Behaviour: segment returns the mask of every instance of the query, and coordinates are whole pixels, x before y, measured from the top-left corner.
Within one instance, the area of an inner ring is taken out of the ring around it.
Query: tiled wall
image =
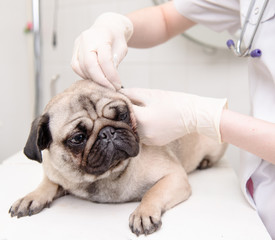
[[[27,0],[1,0],[0,3],[0,84],[1,82],[0,91],[0,162],[12,154],[22,149],[29,132],[30,123],[32,119],[33,95],[31,65],[29,54],[32,48],[31,41],[31,35],[24,34],[24,27],[27,21],[30,12],[27,6]]]

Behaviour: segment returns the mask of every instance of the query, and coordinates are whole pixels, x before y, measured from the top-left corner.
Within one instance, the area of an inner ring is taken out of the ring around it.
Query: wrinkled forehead
[[[50,122],[51,126],[55,129],[61,129],[68,125],[75,125],[79,121],[84,121],[88,124],[90,124],[97,119],[102,117],[112,119],[118,111],[123,111],[128,108],[128,103],[127,99],[115,94],[111,96],[105,96],[99,93],[88,94],[82,93],[84,94],[66,94],[58,99],[49,107],[48,111],[50,115]]]

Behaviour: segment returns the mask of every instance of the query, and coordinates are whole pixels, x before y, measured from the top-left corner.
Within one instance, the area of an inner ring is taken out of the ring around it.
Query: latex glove
[[[121,89],[120,91],[128,97],[134,103],[133,108],[137,121],[137,126],[139,135],[142,142],[148,145],[163,145],[168,143],[187,134],[195,132],[205,135],[212,138],[221,143],[221,137],[219,128],[221,115],[223,108],[227,107],[227,99],[215,99],[177,92],[143,89]]]
[[[104,86],[115,89],[121,89],[121,84],[117,69],[118,66],[127,53],[128,48],[127,43],[133,32],[133,24],[128,17],[115,13],[104,13],[98,17],[93,25],[87,30],[81,33],[81,34],[75,41],[72,60],[71,63],[73,70],[84,79],[91,79]]]

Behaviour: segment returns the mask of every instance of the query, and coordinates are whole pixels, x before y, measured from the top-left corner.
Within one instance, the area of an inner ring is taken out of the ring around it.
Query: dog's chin
[[[115,151],[112,153],[111,151],[107,153],[109,154],[102,154],[102,156],[98,159],[92,158],[94,157],[89,157],[86,163],[86,166],[83,167],[83,169],[86,173],[94,175],[99,176],[112,169],[116,168],[125,160],[129,159],[130,157],[126,152],[120,151]]]

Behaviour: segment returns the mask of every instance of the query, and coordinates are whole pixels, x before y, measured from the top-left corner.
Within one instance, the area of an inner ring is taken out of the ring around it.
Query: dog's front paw
[[[12,205],[9,211],[9,212],[12,218],[13,217],[17,216],[19,218],[25,216],[30,216],[38,213],[43,209],[50,206],[51,201],[45,198],[42,198],[34,194],[31,193],[25,196],[25,197],[18,200]]]
[[[161,210],[156,207],[152,205],[148,206],[149,205],[140,204],[134,212],[130,215],[129,223],[130,229],[131,227],[132,232],[138,236],[141,234],[143,234],[147,235],[152,233],[156,231],[160,228],[162,224],[161,219]]]

